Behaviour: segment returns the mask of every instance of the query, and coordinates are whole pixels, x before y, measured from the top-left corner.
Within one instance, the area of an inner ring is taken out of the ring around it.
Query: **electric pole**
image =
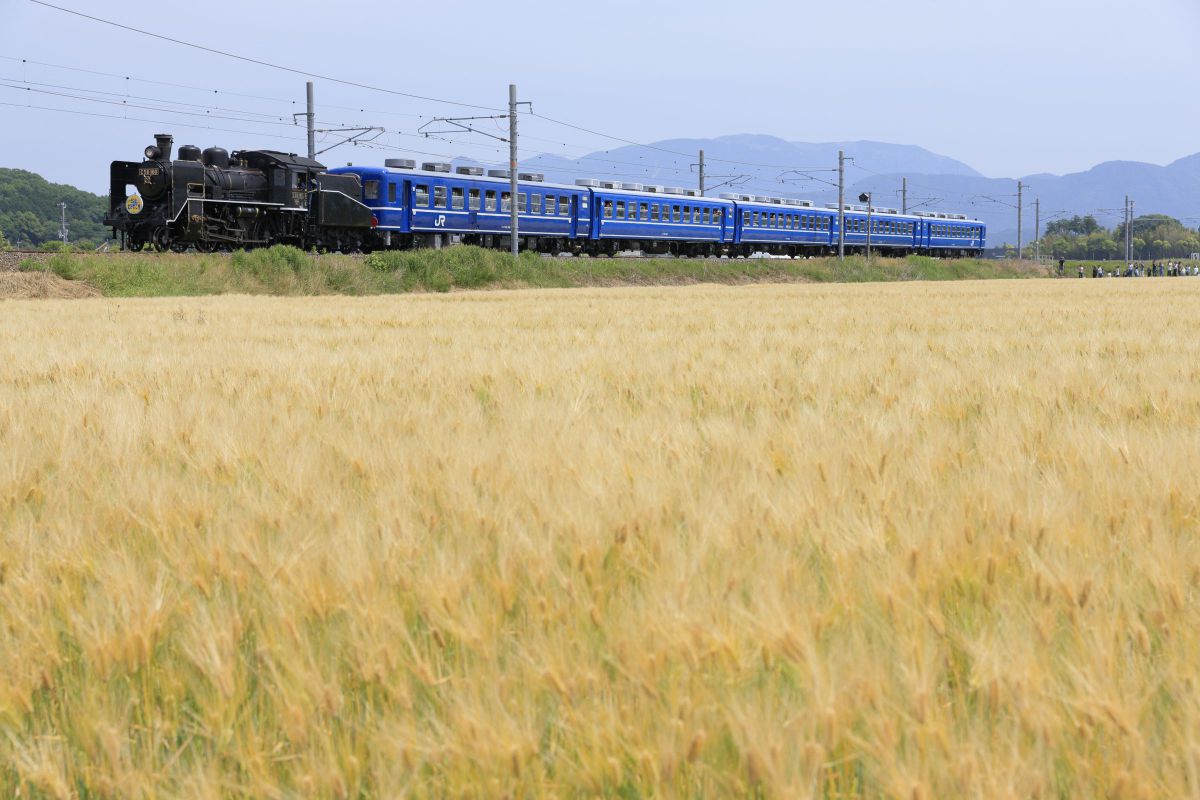
[[[1132,227],[1134,202],[1126,195],[1125,202],[1126,207],[1125,212],[1126,219],[1125,230],[1125,259],[1126,265],[1132,261],[1132,235],[1131,231]]]
[[[1035,208],[1035,259],[1040,265],[1040,198],[1035,198],[1034,204]]]
[[[839,260],[844,260],[844,229],[845,225],[844,212],[844,174],[845,162],[844,151],[839,150],[838,157],[839,161],[838,174],[838,256]]]
[[[867,207],[867,228],[866,251],[866,261],[869,266],[871,255],[872,219],[872,193],[865,193],[860,197],[860,201],[865,198]]]
[[[519,254],[519,229],[517,196],[518,192],[518,135],[517,112],[517,88],[515,84],[509,84],[509,126],[510,164],[511,254],[515,259]]]
[[[65,216],[66,204],[65,202],[59,202],[59,206],[61,210],[61,217],[59,238],[63,243],[64,245],[68,243],[68,229]]]
[[[907,214],[907,179],[905,176],[902,180],[902,214]]]
[[[306,115],[307,127],[307,140],[308,158],[315,160],[315,129],[314,90],[313,84],[310,80],[306,85],[307,111]]]
[[[699,152],[699,171],[699,194],[702,198],[705,194],[705,154],[703,148]]]
[[[1023,255],[1022,223],[1023,221],[1023,192],[1024,186],[1022,182],[1018,180],[1017,207],[1017,252],[1018,260],[1023,260]]]

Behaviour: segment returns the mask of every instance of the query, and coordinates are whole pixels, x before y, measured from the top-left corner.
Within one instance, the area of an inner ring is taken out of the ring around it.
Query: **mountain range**
[[[544,173],[547,181],[572,183],[579,177],[693,188],[698,185],[699,150],[705,150],[708,195],[731,193],[806,198],[819,203],[836,202],[838,150],[847,155],[845,197],[855,203],[860,193],[871,191],[875,207],[902,207],[902,180],[908,179],[908,209],[961,212],[988,223],[990,247],[1017,242],[1017,179],[988,178],[965,163],[916,146],[866,141],[818,143],[791,142],[771,136],[746,134],[709,139],[671,139],[647,145],[625,145],[574,159],[543,155],[522,161],[522,170]],[[1087,171],[1063,175],[1039,174],[1023,176],[1023,242],[1034,239],[1035,201],[1040,201],[1041,224],[1065,216],[1093,214],[1107,228],[1121,223],[1125,195],[1135,200],[1135,214],[1163,213],[1180,219],[1191,228],[1200,223],[1200,152],[1165,166],[1129,161],[1105,162]]]

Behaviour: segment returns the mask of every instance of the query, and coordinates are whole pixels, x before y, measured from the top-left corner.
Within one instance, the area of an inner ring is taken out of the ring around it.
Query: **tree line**
[[[1077,216],[1047,223],[1040,245],[1042,254],[1072,260],[1119,260],[1124,258],[1125,246],[1125,224],[1121,223],[1111,230],[1102,227],[1094,216]],[[1179,258],[1189,258],[1195,253],[1200,253],[1200,231],[1185,226],[1180,220],[1162,214],[1149,214],[1134,219],[1130,228],[1132,256],[1135,260],[1149,260]]]
[[[102,220],[107,210],[107,198],[87,192],[65,184],[52,184],[37,174],[24,170],[0,168],[0,247],[17,247],[34,249],[59,243],[61,212],[58,203],[66,203],[66,215],[70,243],[84,249],[93,248],[112,234],[103,226]]]

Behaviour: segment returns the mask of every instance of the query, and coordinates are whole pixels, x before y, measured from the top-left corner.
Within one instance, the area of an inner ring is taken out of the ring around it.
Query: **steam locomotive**
[[[155,144],[146,147],[142,162],[113,161],[110,170],[110,203],[104,224],[120,235],[122,248],[139,252],[146,247],[181,252],[191,247],[203,252],[291,243],[301,248],[348,252],[363,249],[377,219],[362,201],[362,186],[358,175],[331,175],[320,162],[292,154],[267,150],[242,150],[231,154],[219,147],[180,146],[177,157],[172,159],[173,136],[158,133]]]

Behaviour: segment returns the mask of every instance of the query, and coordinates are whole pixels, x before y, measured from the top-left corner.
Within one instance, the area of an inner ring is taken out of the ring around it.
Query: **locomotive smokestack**
[[[160,152],[160,159],[164,161],[170,161],[172,156],[173,136],[170,134],[156,134],[155,137],[157,146]]]

